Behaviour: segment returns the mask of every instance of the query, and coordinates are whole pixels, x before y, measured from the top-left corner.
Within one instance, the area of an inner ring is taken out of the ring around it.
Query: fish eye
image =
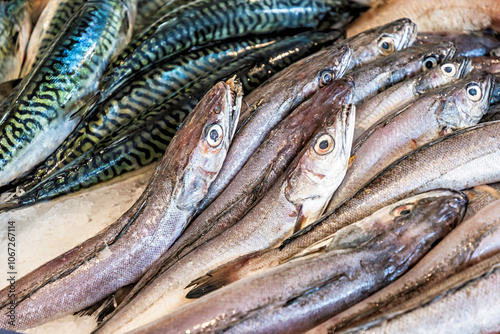
[[[379,51],[384,55],[388,55],[394,52],[395,51],[394,44],[394,39],[390,37],[386,36],[380,37],[377,43]]]
[[[479,101],[482,97],[482,93],[481,89],[479,85],[475,83],[470,83],[466,88],[466,92],[469,99],[475,102]]]
[[[323,70],[320,74],[320,87],[323,87],[329,84],[333,81],[335,76],[332,70]]]
[[[211,147],[216,147],[222,142],[223,136],[223,132],[222,127],[218,124],[214,124],[209,127],[207,132],[206,139],[208,143]]]
[[[443,64],[441,67],[441,69],[446,76],[453,77],[457,73],[457,69],[455,65],[453,64]]]
[[[414,204],[405,204],[400,206],[399,206],[392,210],[391,215],[395,216],[396,217],[404,216],[408,216],[413,210],[415,206]]]
[[[334,139],[328,134],[323,134],[315,141],[314,148],[315,152],[320,155],[324,155],[329,153],[334,150],[335,144]]]
[[[437,65],[437,60],[435,57],[431,56],[430,56],[426,58],[423,63],[423,70],[429,70],[433,68]]]

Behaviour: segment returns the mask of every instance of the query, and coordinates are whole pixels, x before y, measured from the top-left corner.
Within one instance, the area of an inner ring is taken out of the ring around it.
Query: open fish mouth
[[[231,135],[231,141],[236,131],[239,120],[241,109],[241,101],[243,97],[242,85],[239,83],[235,77],[234,77],[226,81],[226,83],[229,88],[229,92],[227,100],[227,104],[230,108],[229,112],[229,128]]]
[[[401,49],[407,48],[412,45],[415,40],[417,36],[417,26],[408,19],[405,19],[411,24],[407,24],[404,29],[403,38],[400,40],[404,43],[403,44],[400,48]]]
[[[472,65],[471,59],[467,58],[462,58],[460,62],[459,68],[458,70],[459,74],[458,76],[459,78],[463,78],[465,75],[469,73]]]

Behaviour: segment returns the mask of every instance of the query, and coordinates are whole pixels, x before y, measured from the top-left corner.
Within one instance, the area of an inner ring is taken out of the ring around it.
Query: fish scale
[[[314,28],[328,12],[343,6],[344,0],[330,0],[326,1],[312,0],[263,0],[253,1],[239,0],[223,1],[200,0],[181,7],[177,10],[172,12],[153,24],[148,30],[136,38],[115,62],[101,82],[101,87],[105,94],[109,94],[118,86],[122,84],[136,71],[142,71],[164,58],[172,56],[192,46],[233,37],[240,37],[254,33],[268,33],[292,28],[307,27]]]
[[[95,84],[102,74],[116,47],[116,40],[125,26],[127,11],[123,2],[115,0],[101,1],[89,0],[63,29],[31,74],[22,81],[20,89],[2,120],[0,130],[0,183],[4,184],[26,171],[50,154],[78,122],[79,117],[71,117],[85,97],[96,88]],[[24,167],[21,171],[18,166]]]

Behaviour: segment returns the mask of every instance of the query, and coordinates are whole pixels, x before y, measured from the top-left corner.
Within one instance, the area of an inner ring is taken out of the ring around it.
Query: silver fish
[[[332,314],[336,313],[395,279],[421,258],[436,241],[444,237],[461,219],[465,211],[467,200],[463,194],[452,191],[440,190],[418,195],[388,206],[334,234],[328,245],[290,262],[248,279],[237,282],[134,332],[139,333],[205,333],[209,332],[240,333],[300,333]]]
[[[10,327],[5,317],[0,318],[0,328],[25,329],[83,309],[96,303],[122,287],[137,281],[154,261],[170,246],[183,230],[220,169],[235,131],[242,100],[242,85],[232,79],[225,83],[221,82],[211,89],[188,117],[176,134],[150,180],[146,189],[136,203],[114,223],[92,238],[42,266],[16,282],[16,323],[14,327]],[[7,287],[0,292],[0,306],[5,311],[11,301]]]
[[[237,223],[214,238],[195,249],[153,280],[147,285],[130,293],[130,297],[124,307],[118,309],[96,332],[101,333],[123,333],[150,322],[176,309],[191,300],[185,298],[186,292],[185,287],[191,282],[219,265],[244,254],[276,245],[292,233],[298,224],[307,225],[319,217],[328,199],[341,181],[347,167],[355,115],[353,106],[347,106],[332,114],[287,170],[268,192],[266,196],[247,214]]]

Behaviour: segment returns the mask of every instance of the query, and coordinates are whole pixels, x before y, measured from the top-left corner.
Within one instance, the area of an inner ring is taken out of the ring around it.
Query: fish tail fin
[[[185,288],[194,287],[187,293],[186,298],[191,299],[199,298],[211,292],[228,285],[246,276],[245,272],[249,270],[244,270],[252,259],[259,256],[263,251],[258,251],[243,256],[218,267],[205,275],[194,280]]]

